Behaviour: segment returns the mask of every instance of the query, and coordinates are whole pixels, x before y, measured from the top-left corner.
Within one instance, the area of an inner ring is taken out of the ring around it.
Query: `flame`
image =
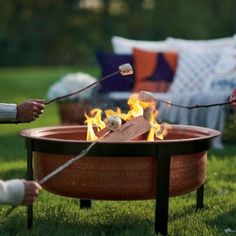
[[[96,127],[98,131],[106,127],[106,123],[109,117],[114,115],[119,117],[124,121],[128,121],[134,118],[139,116],[143,116],[147,119],[151,126],[151,128],[148,134],[147,139],[149,141],[154,141],[155,138],[163,140],[165,136],[170,128],[170,126],[166,125],[160,125],[156,120],[158,113],[156,109],[156,105],[155,101],[147,102],[140,101],[138,98],[138,94],[132,94],[129,99],[127,103],[129,107],[129,111],[127,113],[123,113],[119,107],[115,110],[109,109],[104,111],[105,115],[104,121],[102,120],[103,110],[96,108],[90,111],[90,116],[85,114],[86,119],[85,123],[87,124],[87,140],[92,141],[98,139],[94,131],[93,127]]]
[[[113,115],[116,115],[117,116],[123,120],[127,121],[125,120],[127,120],[127,114],[123,113],[122,114],[120,107],[119,109],[118,107],[116,111],[110,110],[112,109],[106,110],[105,109],[105,114],[107,118],[108,118]]]
[[[95,116],[93,117],[94,121],[94,125],[96,125],[98,129],[99,130],[100,130],[106,127],[106,123],[103,121],[102,120],[102,110],[97,108],[94,109],[90,111],[91,115]]]
[[[164,139],[164,137],[161,130],[161,126],[156,120],[157,114],[158,116],[158,111],[156,110],[152,112],[151,111],[150,118],[149,122],[151,126],[151,128],[148,135],[147,140],[150,141],[154,141],[155,139],[155,137],[162,140]]]
[[[129,105],[130,109],[130,110],[127,114],[127,120],[131,120],[131,119],[139,116],[143,116],[143,108],[140,103],[138,99],[138,94],[135,94],[131,95],[127,103]]]
[[[86,121],[85,119],[85,124],[87,124],[87,138],[85,138],[89,141],[93,141],[98,139],[98,138],[95,133],[93,129],[94,124],[97,128],[97,132],[98,131],[106,127],[106,123],[103,121],[102,120],[102,110],[97,108],[94,109],[90,111],[90,113],[93,116],[89,117],[85,112]]]
[[[88,121],[87,126],[87,135],[86,140],[91,141],[97,140],[98,138],[95,134],[93,128],[93,126],[90,121],[89,123]]]

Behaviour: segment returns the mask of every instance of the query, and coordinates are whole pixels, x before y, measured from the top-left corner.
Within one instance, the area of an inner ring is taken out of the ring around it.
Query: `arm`
[[[17,107],[17,105],[16,104],[12,104],[0,103],[0,121],[16,121]]]
[[[23,123],[30,122],[34,120],[40,116],[43,112],[45,106],[44,104],[44,100],[28,100],[18,105],[14,104],[12,104],[0,103],[0,122],[4,122],[8,121],[12,122],[17,121]]]
[[[20,180],[16,180],[11,180],[4,182],[5,181],[0,181],[0,204],[5,204],[18,205],[22,203],[24,197],[25,191],[24,183]]]
[[[41,187],[38,183],[34,181],[30,181],[22,180],[14,179],[16,180],[10,180],[5,182],[0,180],[0,204],[21,205],[31,205],[37,198],[41,189]]]

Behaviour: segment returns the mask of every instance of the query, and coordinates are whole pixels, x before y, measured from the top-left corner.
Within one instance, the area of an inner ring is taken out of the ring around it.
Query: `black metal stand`
[[[155,232],[156,234],[160,233],[163,235],[167,235],[168,233],[168,221],[169,201],[169,197],[170,175],[170,163],[172,152],[171,154],[171,149],[170,147],[168,148],[163,145],[160,145],[157,152],[157,165],[156,188],[156,196],[155,219]],[[204,196],[204,183],[197,189],[196,206],[197,210],[199,210],[203,208]]]
[[[204,206],[204,184],[203,184],[197,189],[196,202],[196,209],[199,210],[203,208]]]
[[[82,209],[91,208],[91,200],[84,199],[80,199],[80,208]]]
[[[168,219],[169,196],[169,190],[170,168],[170,155],[166,149],[161,146],[160,146],[157,153],[157,166],[156,187],[156,198],[155,219],[155,233],[160,233],[163,235],[167,235]]]
[[[32,161],[33,161],[32,155],[33,147],[33,140],[28,140],[26,141],[27,153],[27,179],[29,180],[33,180],[33,165]],[[29,206],[27,206],[27,228],[30,229],[33,227],[33,204]]]

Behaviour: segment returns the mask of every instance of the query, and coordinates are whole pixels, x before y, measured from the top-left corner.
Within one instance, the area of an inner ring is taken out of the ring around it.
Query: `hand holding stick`
[[[62,171],[78,160],[86,155],[94,145],[100,141],[107,135],[112,131],[116,130],[120,128],[122,123],[121,124],[121,120],[119,117],[113,118],[115,117],[111,117],[108,119],[107,128],[107,132],[105,133],[101,136],[95,141],[90,144],[86,149],[82,150],[80,154],[73,158],[65,162],[65,163],[58,167],[53,171],[40,180],[36,182],[41,185],[43,184]],[[17,207],[18,206],[12,206],[12,207],[8,209],[5,215],[5,217],[9,216]]]
[[[44,177],[40,180],[36,182],[41,185],[43,184],[56,175],[78,160],[86,155],[93,146],[97,143],[105,136],[109,133],[111,132],[109,131],[106,133],[101,137],[94,142],[91,143],[86,149],[82,150],[80,154],[66,162]],[[5,214],[5,217],[9,216],[18,206],[11,206],[13,207],[9,208]]]
[[[45,101],[40,105],[42,106],[41,111],[44,107],[44,105],[48,105],[59,100],[61,100],[69,97],[82,92],[90,88],[91,87],[96,85],[102,82],[103,81],[108,79],[112,77],[117,74],[121,74],[123,76],[131,75],[133,74],[133,70],[132,66],[128,63],[124,64],[123,64],[118,67],[118,71],[112,73],[100,79],[89,85],[88,86],[74,92],[63,96],[57,97],[51,100],[48,101],[40,100],[37,101]],[[0,120],[0,123],[7,124],[13,123],[17,124],[19,123],[23,123],[22,120],[18,120],[16,121],[5,121],[1,122]],[[31,121],[39,116],[36,113],[33,118],[31,120],[27,117],[28,120]],[[24,122],[26,119],[26,118],[24,118]],[[40,115],[42,112],[41,113],[38,112]]]

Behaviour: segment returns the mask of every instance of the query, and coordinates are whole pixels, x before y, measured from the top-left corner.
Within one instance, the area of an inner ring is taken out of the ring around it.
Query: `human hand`
[[[33,181],[31,181],[23,180],[23,181],[25,188],[25,193],[22,203],[22,205],[30,205],[38,198],[39,194],[39,193],[42,188],[37,182]]]
[[[17,111],[16,120],[20,122],[30,122],[34,120],[40,116],[41,113],[42,115],[45,106],[44,104],[44,100],[28,100],[18,105],[17,106]]]
[[[234,101],[231,103],[232,106],[236,108],[236,89],[234,89],[230,98],[230,101]]]

